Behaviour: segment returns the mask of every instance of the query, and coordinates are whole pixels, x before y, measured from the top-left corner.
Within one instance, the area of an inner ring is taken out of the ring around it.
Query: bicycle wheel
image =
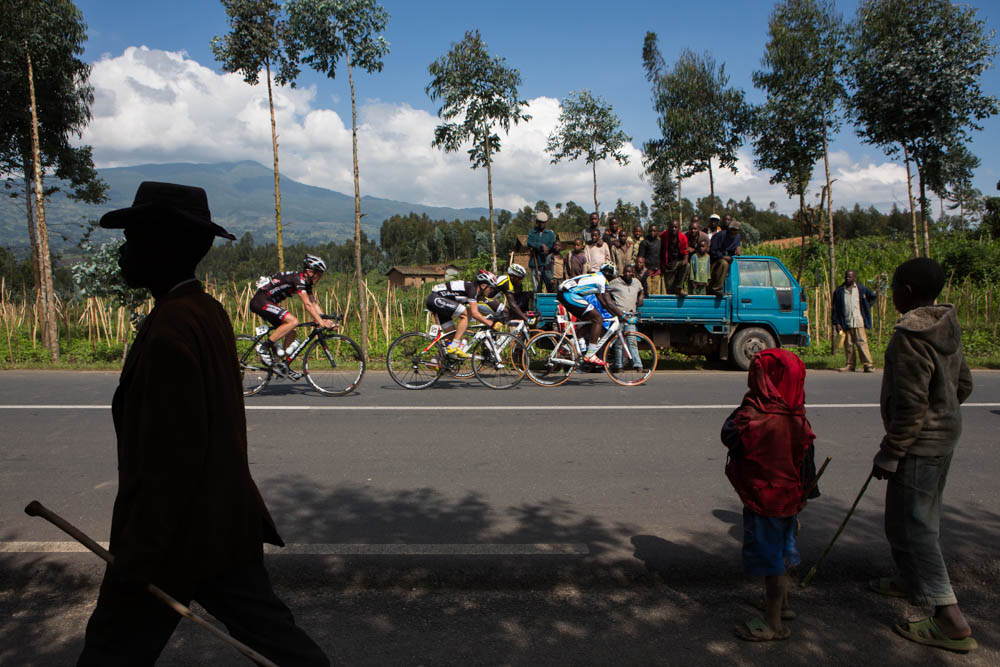
[[[365,373],[366,365],[360,346],[353,340],[345,335],[325,332],[319,334],[306,351],[303,360],[303,373],[314,389],[324,395],[337,396],[345,395],[354,390],[360,383]]]
[[[260,392],[269,382],[273,376],[273,372],[267,364],[265,364],[256,348],[258,344],[264,340],[263,336],[255,337],[244,335],[236,335],[236,344],[244,396],[251,396]]]
[[[625,347],[622,351],[622,364],[620,368],[613,365],[616,360],[616,353],[614,349],[618,344],[617,336],[605,345],[602,359],[606,362],[605,371],[612,380],[618,384],[628,386],[634,386],[642,384],[648,379],[656,367],[658,357],[655,345],[647,336],[638,332],[628,331],[621,333],[625,341]]]
[[[518,384],[526,373],[524,361],[527,357],[527,352],[523,343],[511,334],[503,333],[493,333],[490,337],[479,340],[470,350],[472,357],[472,368],[478,380],[488,387],[495,389],[508,389]]]
[[[532,337],[528,344],[526,352],[527,358],[527,375],[532,382],[542,386],[557,386],[568,380],[577,367],[577,355],[571,338],[566,338],[560,342],[561,334],[550,332],[542,332]]]
[[[390,346],[387,353],[387,369],[394,382],[407,389],[422,389],[430,386],[436,382],[444,370],[444,366],[439,360],[443,358],[444,352],[443,346],[434,342],[434,338],[424,332],[411,332],[399,336]]]

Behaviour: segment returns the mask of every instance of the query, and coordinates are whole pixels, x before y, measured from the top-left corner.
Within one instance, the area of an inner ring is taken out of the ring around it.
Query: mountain
[[[75,245],[81,235],[86,221],[98,218],[108,211],[130,206],[139,183],[143,181],[161,181],[197,185],[206,189],[213,219],[238,237],[249,231],[258,243],[274,242],[275,234],[273,171],[254,161],[205,164],[175,163],[99,169],[100,175],[109,186],[109,201],[101,205],[89,205],[73,202],[59,192],[47,200],[46,210],[53,250]],[[354,197],[331,190],[307,185],[282,176],[281,191],[284,242],[342,241],[354,236]],[[361,201],[363,231],[371,238],[378,239],[381,222],[394,215],[427,214],[431,219],[459,220],[476,219],[489,215],[486,208],[460,209],[420,205],[364,195]],[[3,245],[13,248],[26,248],[28,244],[23,199],[8,199],[0,207],[0,230],[3,234]],[[109,232],[99,232],[94,238],[102,241],[113,237]]]

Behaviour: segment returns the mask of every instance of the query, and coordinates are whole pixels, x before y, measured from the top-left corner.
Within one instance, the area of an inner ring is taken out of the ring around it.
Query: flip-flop
[[[735,633],[738,638],[748,641],[755,642],[762,642],[788,639],[790,635],[789,629],[783,627],[781,631],[777,631],[771,628],[763,618],[756,617],[734,628]]]
[[[900,586],[896,579],[889,577],[882,577],[869,580],[868,585],[869,589],[884,596],[893,597],[906,598],[908,594],[905,589]]]
[[[941,631],[932,617],[929,617],[919,621],[909,622],[905,625],[894,625],[893,629],[900,635],[916,643],[957,652],[965,653],[978,648],[978,643],[974,638],[970,637],[959,639],[951,639]]]
[[[758,598],[750,601],[750,605],[759,610],[766,612],[767,610],[766,600],[762,598]],[[795,620],[797,616],[796,612],[788,608],[784,608],[781,612],[781,620]]]

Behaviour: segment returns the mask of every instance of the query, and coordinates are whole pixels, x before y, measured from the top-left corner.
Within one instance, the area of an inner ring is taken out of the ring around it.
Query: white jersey
[[[607,280],[601,272],[594,272],[567,279],[560,284],[559,289],[560,291],[578,295],[604,294],[607,289]]]

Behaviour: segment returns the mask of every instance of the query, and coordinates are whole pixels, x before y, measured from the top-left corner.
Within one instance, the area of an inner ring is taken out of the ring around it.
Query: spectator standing
[[[568,261],[568,277],[575,277],[589,272],[590,267],[587,261],[587,257],[582,239],[575,239],[574,246]]]
[[[843,331],[846,336],[845,344],[846,366],[839,369],[841,371],[856,371],[856,356],[860,356],[864,371],[868,373],[873,372],[874,366],[867,339],[866,331],[872,329],[871,306],[877,298],[876,293],[856,281],[856,273],[853,269],[845,272],[845,281],[835,290],[831,309],[833,325],[837,332]]]
[[[635,264],[638,256],[639,246],[643,239],[643,234],[642,225],[637,224],[633,227],[631,236],[629,240],[630,244],[630,255],[628,263]]]
[[[556,239],[556,235],[553,230],[547,229],[548,215],[542,211],[538,211],[535,216],[535,227],[528,233],[527,244],[530,250],[529,267],[533,280],[534,290],[539,291],[544,280],[542,274],[547,257],[552,246]]]
[[[660,233],[661,247],[661,272],[664,292],[668,294],[687,295],[686,284],[689,263],[687,236],[679,232],[680,224],[678,220],[672,220],[667,229]]]
[[[589,219],[590,225],[582,233],[582,239],[584,243],[589,243],[592,237],[592,233],[595,229],[599,235],[603,235],[603,229],[599,226],[600,219],[598,213],[592,212]]]
[[[236,238],[211,220],[206,193],[202,188],[166,183],[142,182],[131,207],[112,211],[101,217],[101,227],[124,230],[126,240],[118,257],[122,278],[128,286],[149,288],[156,304],[143,321],[125,360],[111,410],[117,440],[118,484],[111,523],[109,548],[115,564],[107,566],[96,606],[86,628],[84,648],[77,665],[153,665],[181,618],[147,591],[151,582],[185,605],[195,600],[227,627],[234,637],[281,665],[330,665],[323,651],[296,625],[291,612],[275,594],[263,562],[263,542],[284,546],[252,477],[247,460],[246,420],[234,332],[228,314],[195,277],[195,266],[211,247],[214,237]]]
[[[635,266],[635,274],[636,278],[642,285],[644,296],[648,296],[649,294],[648,285],[649,271],[645,263],[645,257],[640,255],[637,259]]]
[[[714,237],[714,236],[719,230],[721,218],[718,214],[712,213],[709,218],[707,233],[710,239]]]
[[[690,255],[689,284],[689,293],[693,295],[707,295],[707,286],[710,279],[710,266],[709,243],[706,238],[699,239],[695,253]]]
[[[613,263],[613,259],[610,246],[604,242],[602,235],[596,230],[591,230],[591,241],[587,245],[585,251],[587,255],[587,262],[593,270],[605,263]]]
[[[616,242],[611,248],[613,260],[620,275],[624,271],[624,267],[631,264],[630,257],[630,252],[628,245],[630,238],[625,230],[619,230]]]
[[[641,282],[635,278],[635,267],[630,264],[625,266],[623,274],[610,282],[608,288],[615,303],[625,314],[632,313],[638,314],[644,299],[643,288]],[[634,337],[629,337],[629,353],[632,360],[631,367],[641,371],[642,365],[639,356],[639,352]],[[622,369],[624,354],[619,344],[615,343],[613,350],[613,371]],[[637,331],[636,324],[627,323],[623,325],[624,332]]]
[[[661,240],[658,233],[658,227],[654,222],[648,226],[646,236],[640,244],[637,256],[643,257],[647,271],[646,282],[646,295],[663,294],[663,282],[660,274],[661,248]]]
[[[740,232],[741,224],[737,221],[732,221],[725,230],[720,231],[712,237],[709,252],[711,260],[711,274],[708,291],[711,294],[719,296],[723,294],[727,277],[734,257],[740,255]]]
[[[788,605],[788,568],[801,562],[796,537],[797,515],[806,505],[805,488],[815,476],[814,434],[805,414],[804,395],[805,366],[799,358],[788,350],[768,349],[758,353],[752,361],[748,377],[749,389],[740,405],[723,424],[721,438],[729,451],[726,466],[726,474],[743,503],[743,536],[742,563],[745,574],[765,577],[764,618],[753,618],[735,629],[738,637],[750,641],[768,641],[786,639],[791,634],[781,621],[793,617]],[[815,487],[809,495],[814,498],[819,495]]]
[[[697,220],[692,220],[686,233],[688,241],[688,250],[689,254],[694,254],[697,249],[699,240],[703,239],[707,242],[711,241],[709,235],[702,230],[701,223]]]
[[[562,255],[562,245],[560,241],[556,240],[553,244],[549,253],[543,273],[543,278],[546,282],[546,287],[549,292],[555,292],[555,286],[564,280],[569,277],[567,264],[568,260]]]
[[[612,247],[618,242],[621,229],[619,222],[616,217],[612,215],[609,220],[607,228],[602,235],[605,243]],[[619,267],[621,270],[623,267]]]
[[[886,350],[880,404],[886,433],[873,462],[872,478],[888,480],[885,499],[885,532],[898,573],[895,577],[870,580],[869,587],[883,595],[908,598],[913,605],[935,607],[931,617],[894,626],[894,631],[913,642],[958,651],[968,651],[978,647],[970,626],[959,607],[941,551],[940,530],[944,491],[950,466],[962,429],[961,405],[973,392],[972,376],[964,360],[959,322],[953,305],[934,305],[946,279],[941,265],[929,258],[915,258],[902,263],[894,273],[892,284],[894,306],[901,314]]]

